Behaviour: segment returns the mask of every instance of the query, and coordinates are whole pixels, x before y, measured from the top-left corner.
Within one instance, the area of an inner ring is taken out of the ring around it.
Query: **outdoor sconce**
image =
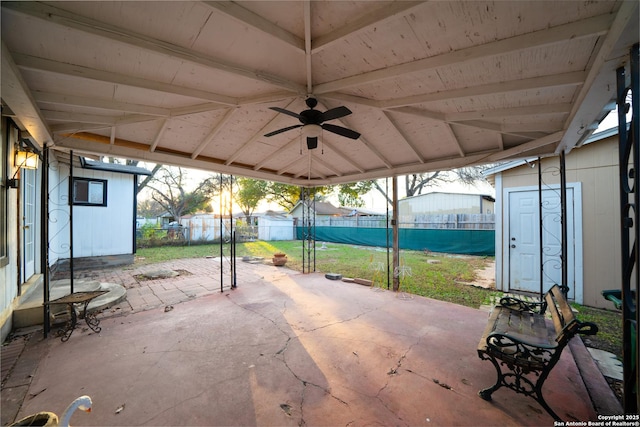
[[[29,169],[38,169],[38,154],[28,151],[20,150],[16,152],[14,165],[18,168]]]
[[[17,169],[12,178],[7,181],[8,187],[16,189],[19,188],[19,179],[15,178],[20,169],[38,169],[38,154],[28,151],[22,150],[18,150],[15,154],[14,165]]]

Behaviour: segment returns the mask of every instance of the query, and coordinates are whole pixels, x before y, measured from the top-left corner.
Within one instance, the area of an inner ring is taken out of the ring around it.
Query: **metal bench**
[[[550,372],[559,359],[562,351],[571,338],[577,333],[593,335],[599,331],[594,323],[578,321],[558,285],[554,285],[546,294],[542,302],[528,302],[512,297],[504,297],[492,312],[477,349],[479,357],[484,360],[490,360],[497,370],[497,380],[494,385],[479,391],[480,397],[489,401],[493,392],[504,386],[516,392],[534,398],[556,421],[562,421],[545,401],[542,392],[542,387]],[[552,324],[545,319],[546,312],[551,314]]]

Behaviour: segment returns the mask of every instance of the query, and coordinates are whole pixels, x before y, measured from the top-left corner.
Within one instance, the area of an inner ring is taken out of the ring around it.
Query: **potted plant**
[[[287,260],[286,254],[281,252],[277,252],[279,253],[275,253],[272,259],[273,264],[276,266],[283,266],[286,264]]]

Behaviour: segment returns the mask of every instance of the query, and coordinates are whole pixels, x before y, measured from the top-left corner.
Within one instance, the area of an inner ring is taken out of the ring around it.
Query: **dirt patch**
[[[172,278],[180,276],[189,276],[193,274],[186,270],[177,269],[175,270],[156,270],[147,272],[142,274],[138,274],[133,276],[138,282],[163,279]]]
[[[495,261],[491,260],[486,263],[483,269],[476,270],[476,278],[474,282],[475,285],[483,288],[490,289],[495,289]]]

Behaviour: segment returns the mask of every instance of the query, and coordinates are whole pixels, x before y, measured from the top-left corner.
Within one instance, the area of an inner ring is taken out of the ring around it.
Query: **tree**
[[[374,186],[373,181],[362,181],[348,184],[341,184],[337,186],[338,192],[338,198],[340,206],[361,207],[365,205],[365,201],[361,199],[361,196],[369,192]]]
[[[165,210],[158,202],[152,199],[148,199],[144,200],[139,200],[137,206],[137,214],[145,218],[152,218],[160,216]]]
[[[269,182],[267,188],[267,200],[274,202],[286,209],[291,210],[301,199],[301,187],[293,185],[279,183],[273,182]],[[333,189],[331,186],[321,186],[317,187],[313,187],[312,196],[316,200],[322,200],[326,195],[330,194]]]
[[[300,199],[300,187],[291,185],[273,182],[269,182],[266,189],[267,197],[268,200],[276,203],[287,210],[291,210]]]
[[[167,212],[174,218],[177,219],[183,215],[203,210],[207,212],[213,211],[210,205],[210,198],[216,194],[216,182],[215,178],[208,178],[199,183],[193,191],[187,192],[184,187],[186,183],[187,176],[185,171],[181,168],[164,167],[164,165],[148,186],[152,191],[151,197],[155,201]]]
[[[248,178],[238,178],[237,182],[238,188],[237,192],[235,194],[235,199],[238,203],[247,219],[247,223],[251,224],[251,216],[260,202],[266,198],[267,194],[267,190],[269,183],[265,181]]]
[[[162,164],[155,164],[151,171],[151,175],[146,175],[139,183],[138,181],[137,194],[138,194],[152,181],[155,175],[163,166]],[[125,159],[121,159],[113,157],[103,157],[102,160],[108,163],[119,164],[123,163],[129,166],[138,166],[139,162],[138,160]]]
[[[448,171],[439,171],[426,173],[405,175],[405,187],[406,197],[409,197],[421,194],[428,188],[437,186],[445,183],[460,182],[467,185],[472,185],[485,180],[482,173],[493,165],[486,165],[482,166],[477,166],[461,168]],[[372,182],[372,186],[385,196],[389,204],[393,202],[385,190],[381,186],[377,180]]]

